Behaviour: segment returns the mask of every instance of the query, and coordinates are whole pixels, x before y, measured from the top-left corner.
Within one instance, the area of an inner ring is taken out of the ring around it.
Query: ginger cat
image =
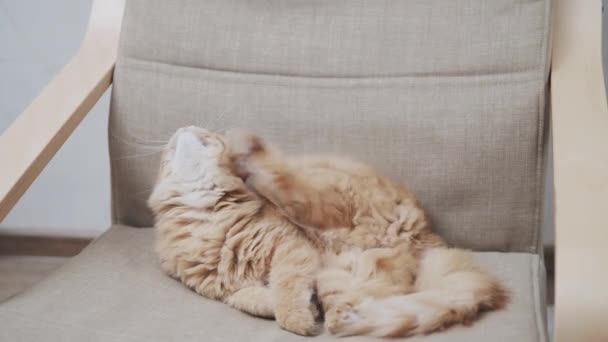
[[[507,303],[507,293],[495,279],[474,265],[469,252],[446,248],[442,239],[433,233],[413,194],[403,187],[379,176],[369,167],[352,161],[331,157],[307,157],[285,158],[254,135],[241,131],[233,131],[224,136],[191,126],[177,132],[171,140],[164,156],[158,183],[149,201],[156,218],[157,246],[163,270],[204,296],[220,300],[249,314],[276,318],[281,327],[298,334],[311,335],[318,333],[317,310],[313,298],[315,288],[325,313],[326,326],[331,333],[341,335],[404,336],[435,331],[451,324],[470,322],[481,310],[496,309]]]

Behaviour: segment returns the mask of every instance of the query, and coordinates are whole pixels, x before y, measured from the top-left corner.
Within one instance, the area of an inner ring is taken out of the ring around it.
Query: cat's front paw
[[[315,336],[321,333],[322,329],[322,326],[318,320],[314,310],[310,310],[310,308],[300,308],[302,309],[288,310],[277,310],[274,314],[279,325],[284,329],[299,335],[308,336]]]
[[[226,136],[227,141],[232,153],[239,156],[249,156],[265,151],[265,145],[263,139],[257,135],[252,131],[242,128],[235,128],[227,131]]]
[[[266,146],[262,138],[258,136],[248,129],[236,128],[226,131],[226,137],[227,143],[232,155],[233,155],[237,174],[243,178],[247,178],[250,172],[250,163],[252,158],[266,152]]]

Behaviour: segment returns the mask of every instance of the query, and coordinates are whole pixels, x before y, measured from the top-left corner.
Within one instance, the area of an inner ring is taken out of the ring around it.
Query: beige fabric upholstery
[[[327,334],[313,339],[301,337],[283,331],[272,321],[250,317],[220,303],[205,299],[188,290],[179,283],[163,275],[158,268],[153,250],[153,230],[117,226],[113,228],[44,282],[0,305],[0,341],[101,341],[106,342],[121,341],[251,341],[278,342],[335,340]],[[406,340],[432,342],[440,341],[459,342],[481,341],[510,342],[545,341],[543,289],[543,267],[537,255],[522,253],[477,253],[479,262],[505,281],[513,293],[513,300],[506,310],[489,313],[470,327],[457,327],[425,337],[414,337]],[[354,338],[347,341],[363,341],[367,338]]]
[[[547,78],[548,0],[459,0],[445,1],[357,0],[257,1],[235,0],[131,0],[127,4],[118,63],[115,73],[110,124],[114,222],[141,227],[151,226],[152,218],[144,203],[155,180],[159,156],[155,148],[181,126],[196,124],[215,129],[246,125],[292,152],[325,152],[345,154],[375,165],[382,172],[411,186],[428,210],[437,230],[453,244],[480,250],[538,252],[543,160],[544,98]]]

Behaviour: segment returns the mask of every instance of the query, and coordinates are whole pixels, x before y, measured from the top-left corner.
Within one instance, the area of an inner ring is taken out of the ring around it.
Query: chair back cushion
[[[180,126],[198,125],[214,129],[247,126],[291,153],[316,152],[343,154],[374,165],[380,172],[411,186],[429,213],[435,229],[454,245],[481,250],[536,252],[538,248],[542,189],[544,110],[548,67],[549,0],[436,0],[414,1],[392,0],[181,0],[128,0],[115,73],[109,129],[113,191],[113,215],[115,223],[145,227],[152,226],[152,217],[145,202],[154,184],[160,157],[158,146]]]

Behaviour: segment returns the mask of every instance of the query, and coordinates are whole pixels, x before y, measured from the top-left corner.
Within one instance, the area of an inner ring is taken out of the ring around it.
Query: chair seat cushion
[[[273,321],[251,317],[221,303],[206,299],[187,289],[178,282],[165,276],[159,269],[153,249],[154,229],[139,229],[116,225],[47,279],[28,290],[0,304],[0,341],[248,341],[325,341],[336,339],[326,334],[313,338],[300,337],[282,330]],[[546,341],[544,318],[544,267],[538,255],[523,253],[475,253],[479,263],[503,279],[512,292],[512,300],[507,309],[497,312],[489,312],[469,327],[459,326],[426,336],[409,338],[408,341],[519,341]],[[347,340],[371,340],[364,336]]]

